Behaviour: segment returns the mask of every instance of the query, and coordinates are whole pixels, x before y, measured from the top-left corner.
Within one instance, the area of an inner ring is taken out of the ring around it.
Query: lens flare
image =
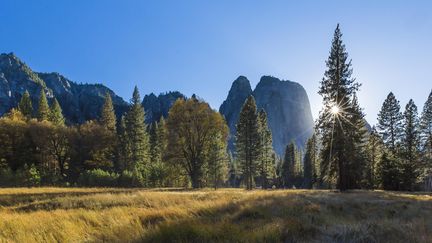
[[[330,112],[334,115],[335,115],[339,114],[340,110],[340,109],[337,105],[333,105],[335,106],[332,106]]]

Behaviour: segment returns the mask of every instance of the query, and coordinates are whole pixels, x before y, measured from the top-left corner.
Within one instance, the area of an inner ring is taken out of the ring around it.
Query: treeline
[[[331,49],[327,63],[327,69],[321,82],[319,93],[323,98],[324,107],[317,122],[317,134],[320,149],[318,157],[311,156],[319,160],[319,167],[315,171],[319,172],[318,180],[313,183],[318,187],[335,187],[341,190],[357,188],[396,190],[432,190],[432,92],[424,106],[421,116],[419,117],[416,105],[411,99],[406,106],[404,112],[400,111],[399,102],[391,92],[384,102],[378,117],[378,125],[369,132],[366,128],[365,116],[359,105],[356,93],[361,85],[352,76],[352,66],[341,38],[342,34],[338,25],[335,31]],[[315,154],[315,150],[306,152],[306,160],[309,161],[310,154]]]
[[[27,186],[50,185],[77,186],[162,187],[243,187],[247,189],[260,188],[336,188],[341,190],[356,189],[415,190],[432,190],[432,91],[420,116],[414,103],[411,99],[402,112],[398,101],[392,93],[388,95],[378,116],[378,125],[369,131],[357,95],[360,85],[352,76],[352,66],[342,40],[342,34],[338,25],[335,31],[326,71],[320,85],[319,93],[323,99],[323,108],[317,121],[314,134],[307,142],[304,150],[299,150],[294,142],[287,144],[285,152],[281,158],[273,151],[272,138],[265,110],[258,110],[253,96],[248,97],[241,110],[236,127],[234,155],[227,151],[228,128],[223,117],[195,95],[188,99],[178,99],[171,108],[167,118],[147,125],[145,121],[145,115],[138,89],[134,89],[128,111],[117,121],[110,95],[106,95],[99,119],[88,121],[83,124],[66,125],[59,103],[54,98],[50,104],[42,90],[35,112],[28,92],[24,93],[18,106],[0,119],[0,186]]]

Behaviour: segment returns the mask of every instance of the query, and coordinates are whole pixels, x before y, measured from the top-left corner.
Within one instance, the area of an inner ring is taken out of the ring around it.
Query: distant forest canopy
[[[319,92],[323,99],[323,107],[317,120],[314,132],[301,149],[295,141],[287,142],[282,157],[274,151],[273,142],[276,133],[270,129],[267,109],[259,109],[253,93],[247,96],[236,119],[232,153],[227,149],[230,130],[224,117],[195,95],[190,98],[178,97],[168,110],[168,116],[153,114],[157,119],[146,123],[145,110],[138,90],[135,86],[130,103],[126,105],[119,119],[110,92],[106,92],[98,119],[93,119],[77,124],[66,124],[61,103],[55,97],[49,105],[45,90],[41,90],[36,105],[27,90],[22,96],[17,106],[0,118],[0,186],[38,186],[43,185],[125,187],[214,187],[244,187],[249,190],[255,188],[336,188],[342,191],[351,189],[432,190],[432,91],[420,115],[411,99],[402,111],[396,97],[390,91],[378,115],[378,125],[370,130],[366,129],[364,114],[357,98],[357,94],[360,84],[352,76],[352,68],[339,26],[337,26]]]

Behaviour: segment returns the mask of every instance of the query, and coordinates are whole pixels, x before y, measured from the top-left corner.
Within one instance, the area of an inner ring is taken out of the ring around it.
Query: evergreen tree
[[[296,148],[294,142],[290,142],[286,147],[284,158],[281,167],[281,176],[282,186],[285,188],[291,188],[294,186],[295,176],[295,171],[296,152]]]
[[[40,94],[38,108],[37,113],[37,117],[38,121],[45,121],[49,120],[50,113],[50,109],[48,103],[45,93],[43,89],[41,89]]]
[[[57,100],[57,99],[54,98],[54,100],[51,106],[49,116],[49,121],[53,123],[54,125],[63,126],[65,122],[65,119],[62,113],[62,110],[60,105]]]
[[[272,155],[274,154],[272,143],[272,135],[268,125],[266,112],[262,108],[258,114],[259,124],[259,130],[261,142],[260,143],[260,156],[259,160],[258,171],[260,178],[261,185],[263,189],[268,188],[269,184],[269,180],[274,177],[275,173],[275,167]]]
[[[312,189],[313,185],[315,181],[314,181],[316,177],[315,166],[316,147],[315,140],[315,135],[312,136],[312,137],[308,139],[306,146],[306,150],[305,155],[303,160],[304,172],[304,181],[303,186],[308,189]]]
[[[32,117],[33,113],[33,108],[29,92],[26,90],[21,99],[18,106],[18,110],[28,119],[29,119]]]
[[[378,172],[382,185],[381,185],[384,190],[399,190],[400,186],[400,174],[398,168],[398,161],[393,155],[388,153],[384,150],[381,156],[381,157],[378,168]]]
[[[418,175],[418,160],[419,150],[418,152],[419,144],[419,124],[417,111],[417,107],[411,99],[406,106],[404,114],[404,118],[403,135],[402,143],[403,155],[401,172],[402,180],[402,190],[413,190],[413,187],[416,182]]]
[[[127,159],[127,164],[130,166],[129,170],[137,170],[139,173],[144,174],[147,166],[148,166],[149,154],[149,138],[146,129],[144,109],[142,105],[138,89],[135,85],[131,101],[131,105],[125,117],[125,130],[126,140],[130,153]]]
[[[397,100],[392,92],[390,92],[387,97],[383,104],[381,109],[378,115],[378,130],[381,135],[385,145],[392,153],[396,154],[396,150],[397,146],[400,141],[402,133],[402,123],[403,117],[401,111],[400,113],[400,108],[399,101]]]
[[[432,176],[432,90],[427,100],[424,105],[421,117],[421,122],[420,126],[421,130],[420,137],[421,135],[421,142],[422,148],[424,155],[424,170],[422,171],[423,177],[428,176]]]
[[[366,155],[367,163],[365,173],[365,186],[370,189],[378,187],[381,183],[379,179],[378,172],[378,166],[381,159],[383,149],[383,144],[380,136],[375,127],[371,127],[373,128],[369,134],[367,143],[366,148]]]
[[[349,154],[348,153],[349,159],[346,164],[347,172],[349,174],[348,181],[348,188],[359,188],[364,186],[364,182],[365,170],[367,166],[366,151],[367,130],[363,112],[359,105],[357,97],[355,93],[354,93],[351,106],[347,108],[347,112],[346,117],[350,125],[350,129],[347,130],[346,135],[348,135],[349,142],[347,147]]]
[[[351,150],[356,146],[355,141],[350,137],[358,132],[357,127],[352,124],[354,117],[351,113],[355,109],[352,109],[352,101],[354,94],[358,89],[360,85],[351,76],[352,72],[351,61],[348,61],[348,54],[342,41],[342,34],[338,25],[335,31],[331,49],[329,57],[326,63],[327,69],[321,82],[319,93],[323,98],[324,107],[320,114],[317,126],[322,141],[321,160],[321,178],[330,183],[336,182],[336,187],[342,191],[348,189],[352,186],[349,181],[350,177],[350,165],[354,151]]]
[[[240,164],[241,170],[246,187],[247,190],[251,190],[253,186],[254,182],[254,177],[257,171],[259,160],[261,143],[259,127],[260,128],[258,117],[256,104],[254,99],[252,95],[250,95],[244,104],[242,108],[240,113],[238,122],[236,126],[237,130],[236,139],[236,146],[237,158]]]
[[[228,161],[227,148],[227,144],[223,137],[220,133],[216,133],[211,140],[211,145],[210,145],[207,157],[208,162],[207,163],[208,170],[207,173],[211,184],[215,190],[225,181],[227,173],[228,168],[227,167]]]
[[[112,101],[111,95],[107,92],[105,95],[104,102],[101,113],[100,123],[106,128],[110,131],[114,132],[115,134],[116,130],[116,117],[113,104]]]
[[[120,172],[127,170],[131,172],[133,168],[133,165],[131,161],[130,162],[131,154],[130,145],[128,136],[126,132],[126,120],[125,116],[121,116],[118,132],[118,139],[119,143],[118,152],[117,151],[118,156],[116,166],[117,171]]]

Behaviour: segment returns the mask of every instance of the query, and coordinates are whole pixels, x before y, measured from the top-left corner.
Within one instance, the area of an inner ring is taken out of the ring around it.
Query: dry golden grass
[[[373,192],[360,191],[341,193],[329,191],[303,190],[245,191],[241,189],[206,190],[194,191],[170,190],[56,188],[23,188],[21,189],[0,189],[0,241],[11,242],[195,242],[392,242],[425,242],[432,241],[432,198],[430,194],[413,194],[377,191]]]

